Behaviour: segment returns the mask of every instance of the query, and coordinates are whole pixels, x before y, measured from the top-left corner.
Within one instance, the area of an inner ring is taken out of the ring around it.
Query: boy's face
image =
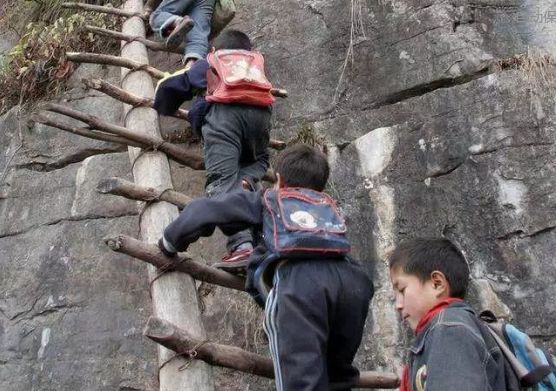
[[[432,279],[423,283],[417,276],[407,274],[401,270],[401,266],[390,270],[390,275],[395,294],[395,308],[400,314],[403,320],[407,322],[414,333],[417,325],[423,316],[442,299],[440,294]]]

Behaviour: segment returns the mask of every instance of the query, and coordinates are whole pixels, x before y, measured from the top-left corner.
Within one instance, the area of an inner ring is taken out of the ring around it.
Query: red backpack
[[[271,83],[267,80],[264,70],[264,58],[259,52],[234,49],[222,49],[217,51],[209,53],[207,58],[210,68],[207,72],[207,92],[206,99],[208,102],[231,103],[240,103],[264,107],[272,105],[275,100],[270,91],[272,87]]]

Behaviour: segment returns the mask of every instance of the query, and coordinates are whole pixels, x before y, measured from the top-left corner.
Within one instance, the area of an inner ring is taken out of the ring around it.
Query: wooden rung
[[[129,199],[148,202],[155,201],[164,201],[169,202],[175,205],[180,209],[190,202],[191,198],[182,193],[172,190],[173,189],[160,190],[150,187],[144,187],[118,177],[113,177],[100,181],[96,189],[100,194],[109,194],[121,196]]]
[[[91,79],[83,78],[82,82],[89,88],[102,92],[107,95],[124,103],[137,107],[148,107],[152,108],[154,104],[154,100],[149,98],[137,96],[126,91],[119,87],[100,79],[95,78]],[[281,150],[287,146],[287,143],[283,141],[275,139],[270,139],[269,146],[274,149]],[[186,120],[188,120],[188,111],[184,109],[178,109],[173,115],[174,117]]]
[[[142,70],[148,73],[154,78],[161,79],[166,76],[166,73],[154,67],[147,64],[143,64],[129,59],[118,56],[103,54],[77,52],[66,52],[66,58],[71,61],[82,63],[91,63],[117,66],[126,68],[137,71]],[[271,94],[275,96],[284,98],[288,96],[287,90],[274,88],[271,90]]]
[[[129,104],[135,107],[148,107],[152,108],[154,104],[154,100],[150,98],[142,97],[132,94],[125,90],[117,86],[97,78],[89,79],[83,78],[82,81],[87,87],[102,92],[107,95],[124,103]],[[186,120],[188,119],[188,111],[183,109],[178,109],[173,115],[174,117]]]
[[[91,129],[71,126],[35,112],[32,117],[32,121],[40,123],[48,126],[53,127],[81,136],[93,139],[137,147],[141,147],[141,144],[135,143],[122,137],[109,134]]]
[[[78,9],[86,11],[91,11],[121,16],[126,17],[132,17],[136,16],[146,20],[146,16],[144,14],[133,12],[123,10],[118,8],[103,6],[82,3],[72,2],[67,2],[60,5],[64,8]]]
[[[192,260],[187,256],[179,255],[175,257],[167,257],[153,244],[146,243],[126,235],[120,235],[115,237],[108,237],[104,239],[105,244],[110,247],[113,251],[123,253],[148,263],[162,270],[174,270],[186,273],[197,280],[236,290],[243,291],[245,283],[243,279],[226,272]]]
[[[51,121],[47,121],[45,116],[36,116],[37,121],[70,132],[94,139],[100,139],[106,141],[110,141],[150,150],[158,150],[165,153],[171,159],[195,170],[204,170],[204,161],[201,155],[191,152],[179,146],[152,136],[138,133],[124,127],[109,123],[104,121],[99,118],[63,105],[52,103],[48,103],[44,105],[46,110],[57,113],[62,114],[86,123],[92,129],[76,128]],[[276,182],[276,177],[272,169],[268,169],[263,179],[272,183]],[[100,137],[107,134],[112,135],[109,139]],[[97,128],[100,132],[93,130]]]
[[[167,321],[154,317],[150,317],[143,332],[146,337],[180,354],[204,361],[211,365],[224,367],[268,378],[274,378],[273,365],[270,358],[244,350],[234,346],[219,344],[208,341],[203,341],[193,337],[189,333]],[[399,378],[395,374],[371,371],[360,372],[360,377],[355,387],[360,388],[373,388],[391,389],[399,387]]]
[[[183,164],[196,170],[200,170],[204,168],[204,164],[202,156],[198,155],[176,145],[157,138],[158,137],[138,133],[124,127],[109,123],[97,117],[71,108],[66,106],[54,103],[47,103],[44,109],[54,112],[76,119],[85,123],[92,128],[116,135],[125,140],[128,140],[135,144],[139,144],[144,148],[159,150],[167,154],[167,156],[178,162]]]
[[[174,48],[169,48],[162,42],[158,42],[150,40],[140,36],[134,36],[111,30],[88,25],[84,26],[85,31],[115,39],[122,40],[128,42],[132,42],[137,41],[142,43],[148,48],[155,51],[160,51],[171,52],[179,54],[183,54],[185,47],[183,44],[178,47]]]
[[[160,79],[164,77],[165,73],[147,64],[143,64],[129,59],[118,56],[103,54],[75,52],[66,52],[66,58],[71,61],[82,63],[89,63],[118,66],[134,70],[143,70],[150,74],[154,78]]]

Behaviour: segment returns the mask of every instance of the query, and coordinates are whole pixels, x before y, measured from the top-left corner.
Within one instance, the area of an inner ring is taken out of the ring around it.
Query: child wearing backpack
[[[404,369],[400,391],[438,391],[455,390],[478,391],[497,391],[520,390],[526,386],[524,379],[515,372],[511,357],[515,358],[503,341],[492,332],[486,322],[479,318],[463,300],[466,293],[469,277],[469,268],[463,256],[448,239],[415,239],[400,244],[389,257],[390,276],[396,296],[395,305],[396,309],[415,334],[415,339],[410,350],[409,365]],[[542,371],[541,377],[535,380],[535,385],[551,372],[549,364]],[[534,390],[548,390],[554,388],[534,388]]]
[[[261,54],[253,50],[249,37],[241,31],[233,30],[224,30],[215,41],[213,52],[209,53],[207,60],[199,60],[188,70],[181,70],[161,80],[158,84],[155,96],[154,108],[161,114],[168,115],[173,114],[184,101],[194,99],[189,112],[189,121],[194,131],[201,134],[204,145],[204,158],[206,173],[206,193],[210,197],[236,191],[256,189],[258,183],[264,176],[269,166],[268,148],[270,137],[272,105],[274,99],[270,92],[272,86],[265,77],[264,68],[264,60]],[[253,238],[249,229],[228,236],[227,247],[228,253],[217,266],[227,271],[234,272],[243,270],[253,249]]]
[[[278,180],[274,189],[254,192],[236,192],[216,198],[199,198],[187,205],[178,218],[165,229],[158,247],[170,257],[176,251],[183,251],[201,236],[210,236],[218,226],[224,233],[232,233],[250,227],[263,232],[263,239],[251,257],[248,275],[248,286],[260,302],[266,298],[264,327],[268,337],[273,360],[277,391],[305,391],[348,390],[357,382],[359,374],[352,362],[361,340],[370,300],[373,294],[372,283],[358,265],[348,257],[349,243],[345,236],[345,226],[331,198],[322,192],[327,182],[329,171],[328,163],[323,153],[308,145],[295,145],[284,150],[279,156],[275,169]]]

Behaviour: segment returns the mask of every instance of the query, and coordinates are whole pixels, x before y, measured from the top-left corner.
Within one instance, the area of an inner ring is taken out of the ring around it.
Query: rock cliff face
[[[415,236],[447,236],[465,250],[474,278],[469,298],[477,308],[490,308],[514,321],[554,353],[556,349],[555,271],[553,258],[556,251],[556,133],[555,68],[546,65],[534,47],[556,57],[556,1],[513,1],[321,0],[281,0],[270,2],[238,0],[239,13],[232,25],[248,32],[265,55],[273,83],[288,90],[291,97],[275,104],[275,137],[288,139],[301,132],[325,139],[333,168],[329,192],[339,199],[349,221],[355,253],[373,276],[377,291],[358,358],[360,368],[397,370],[403,358],[408,335],[394,311],[384,256],[398,241]],[[100,239],[108,234],[125,233],[136,237],[140,205],[116,197],[96,195],[94,188],[100,179],[110,176],[130,176],[128,155],[120,146],[87,140],[47,127],[29,124],[16,107],[0,118],[0,390],[156,390],[156,348],[140,334],[151,309],[146,271],[141,263],[109,252]],[[200,284],[199,292],[209,338],[265,353],[266,344],[259,326],[260,312],[243,296]],[[60,99],[69,105],[119,124],[122,108],[114,100],[80,88],[78,81],[82,73],[117,80],[118,72],[96,67],[80,67],[72,82],[72,89]],[[221,390],[269,390],[270,383],[224,370],[215,370]],[[194,196],[202,193],[202,174],[173,165],[174,186]],[[191,251],[211,263],[222,254],[222,237],[201,240]],[[168,69],[177,66],[173,57],[153,55],[153,61]]]

